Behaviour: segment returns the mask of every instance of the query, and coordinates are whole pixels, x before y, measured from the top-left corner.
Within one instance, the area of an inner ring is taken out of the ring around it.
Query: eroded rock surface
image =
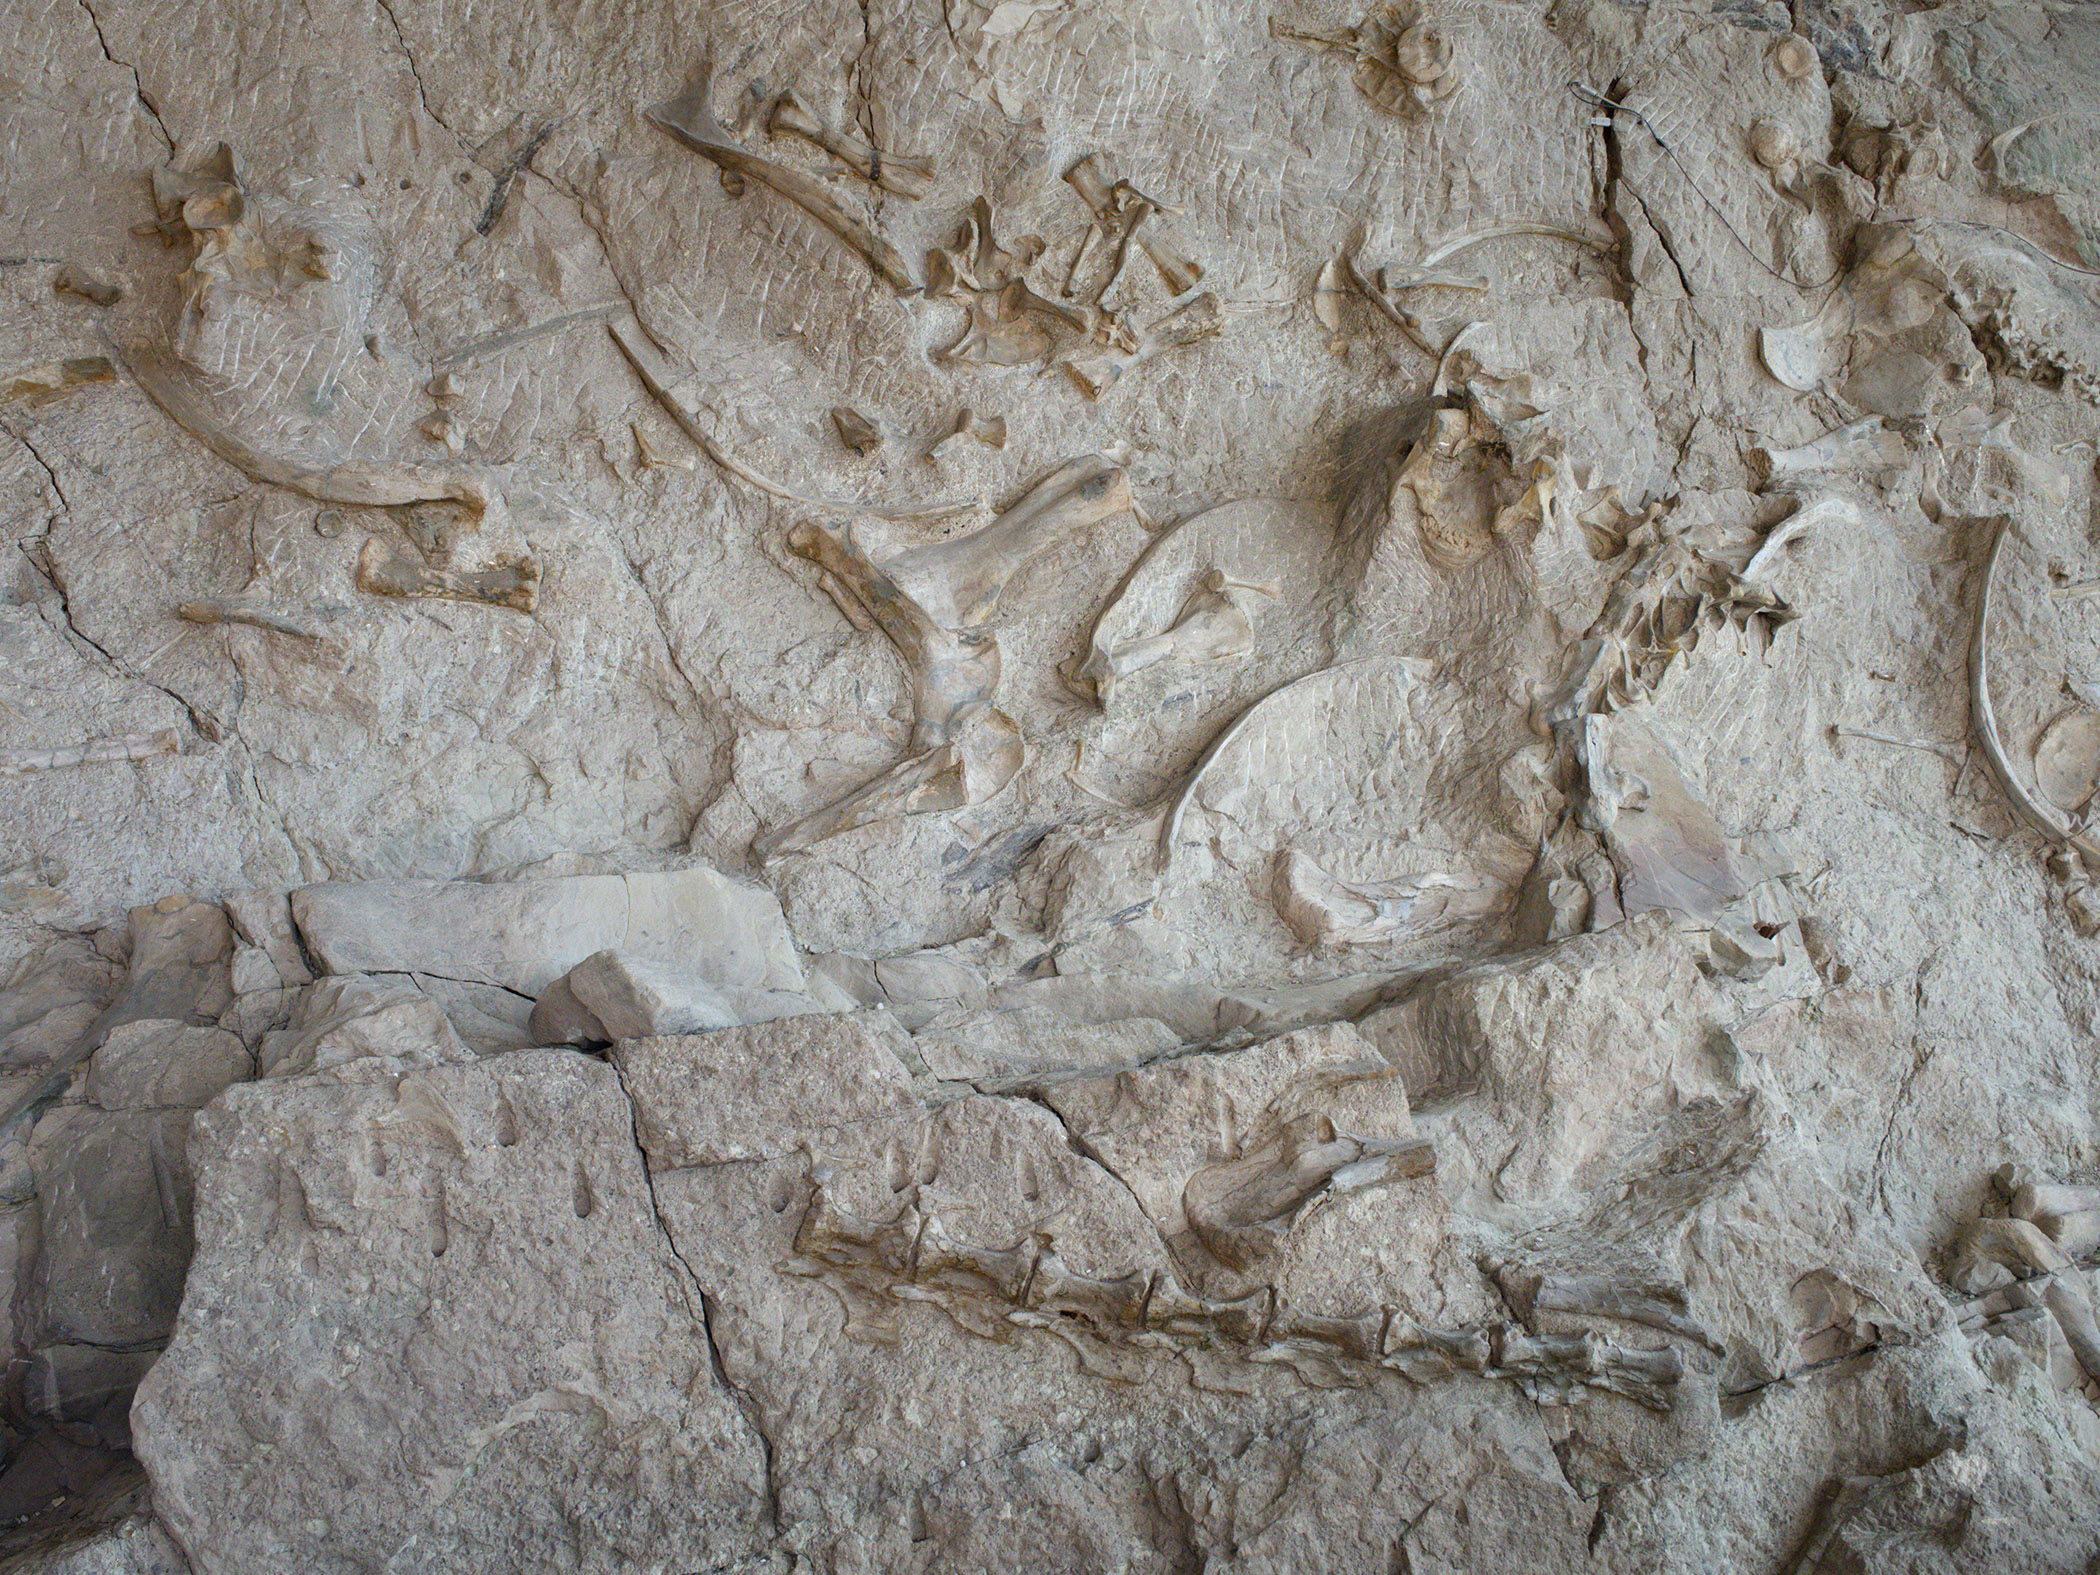
[[[12,1347],[0,1396],[0,1568],[139,1571],[638,1570],[2092,1571],[2100,1550],[2100,533],[2100,19],[2065,3],[1120,0],[610,7],[93,0],[10,13],[0,255],[0,1259]]]

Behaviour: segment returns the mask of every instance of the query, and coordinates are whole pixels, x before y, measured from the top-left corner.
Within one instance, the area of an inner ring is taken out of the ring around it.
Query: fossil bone
[[[1969,653],[1971,721],[1990,770],[2011,803],[2017,818],[2050,842],[2075,852],[2091,872],[2100,873],[2100,845],[2091,834],[2064,823],[2020,782],[2004,749],[1991,697],[1989,677],[1990,620],[1999,567],[2012,526],[2010,515],[1999,515],[1986,522],[1989,539]]]
[[[1273,894],[1279,914],[1301,942],[1308,946],[1335,947],[1386,942],[1458,924],[1491,914],[1503,906],[1509,894],[1492,882],[1465,880],[1438,873],[1371,883],[1356,883],[1339,880],[1298,849],[1288,849],[1277,859]]]
[[[832,129],[790,91],[777,98],[768,118],[767,129],[772,136],[793,135],[823,149],[862,178],[886,190],[913,199],[923,197],[938,175],[931,161],[890,153],[852,135]]]
[[[772,480],[736,459],[707,432],[697,416],[674,391],[676,375],[662,356],[643,342],[643,330],[612,322],[607,329],[645,387],[708,459],[726,474],[773,498],[831,514],[859,514],[894,520],[930,520],[951,516],[978,507],[974,501],[901,508],[874,504],[837,502],[804,496]]]
[[[0,751],[0,777],[25,775],[29,773],[82,765],[138,761],[182,753],[180,737],[173,728],[149,733],[90,739],[76,745],[49,749]]]
[[[541,571],[538,561],[528,555],[500,557],[487,569],[464,571],[448,567],[432,568],[372,536],[360,554],[355,577],[358,588],[372,594],[400,598],[440,598],[513,609],[528,614],[536,609]]]
[[[966,629],[984,623],[993,614],[1010,580],[1031,561],[1065,537],[1081,532],[1130,509],[1132,500],[1124,468],[1098,453],[1067,460],[1043,476],[1018,500],[983,528],[904,552],[886,561],[882,569],[933,622],[950,629]]]
[[[1162,632],[1117,643],[1113,648],[1092,644],[1086,661],[1071,674],[1083,693],[1090,693],[1103,708],[1110,704],[1117,680],[1162,662],[1206,663],[1230,660],[1245,655],[1253,646],[1252,614],[1258,597],[1274,597],[1274,587],[1253,585],[1230,578],[1223,570],[1213,569],[1187,598],[1173,624]]]
[[[1064,363],[1068,375],[1089,399],[1098,401],[1122,375],[1169,350],[1192,344],[1218,334],[1224,319],[1216,296],[1205,292],[1146,326],[1133,349],[1095,352]]]
[[[1070,167],[1063,177],[1094,216],[1103,259],[1082,283],[1068,277],[1067,295],[1072,299],[1096,304],[1120,274],[1132,238],[1152,261],[1170,294],[1177,297],[1195,288],[1206,274],[1202,265],[1188,255],[1161,216],[1162,206],[1122,180],[1110,181],[1102,171],[1096,154],[1088,154]]]
[[[834,406],[829,414],[841,442],[847,447],[864,456],[876,452],[881,446],[882,440],[879,432],[867,418],[848,406]]]
[[[176,616],[187,622],[204,625],[224,623],[240,624],[311,641],[327,639],[326,633],[298,614],[280,610],[261,600],[243,597],[184,601],[175,607]],[[334,605],[319,605],[304,610],[308,615],[331,619],[348,609]]]
[[[751,153],[732,142],[710,112],[712,61],[704,58],[699,72],[680,95],[645,111],[647,119],[730,175],[759,182],[796,205],[860,256],[881,280],[901,297],[920,288],[904,257],[870,225],[854,214],[820,181]]]
[[[1101,1278],[1073,1273],[1048,1242],[1032,1237],[1008,1246],[965,1244],[942,1218],[912,1200],[889,1222],[860,1218],[837,1207],[820,1179],[796,1233],[794,1249],[814,1271],[838,1276],[869,1294],[892,1301],[931,1302],[966,1329],[993,1334],[985,1314],[1019,1328],[1049,1328],[1045,1315],[1061,1320],[1066,1337],[1195,1353],[1211,1350],[1240,1361],[1276,1363],[1306,1375],[1305,1358],[1355,1366],[1357,1383],[1385,1370],[1424,1384],[1467,1372],[1510,1381],[1532,1395],[1567,1401],[1585,1386],[1620,1393],[1655,1412],[1669,1414],[1687,1365],[1677,1348],[1624,1348],[1593,1333],[1538,1336],[1509,1323],[1444,1330],[1421,1324],[1396,1307],[1380,1307],[1352,1317],[1302,1313],[1271,1288],[1225,1302],[1192,1295],[1168,1267]],[[1371,1162],[1394,1179],[1429,1159],[1410,1145]],[[1267,1193],[1244,1199],[1248,1208],[1267,1207]],[[1314,1172],[1333,1155],[1314,1159]]]
[[[23,398],[38,402],[86,384],[113,381],[115,373],[113,364],[106,358],[97,356],[71,359],[22,369],[8,375],[0,389],[0,404]]]

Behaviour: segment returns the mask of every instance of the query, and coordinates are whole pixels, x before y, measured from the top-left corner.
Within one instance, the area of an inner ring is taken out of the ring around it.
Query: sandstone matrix
[[[0,1570],[95,1575],[933,1571],[2091,1575],[2100,1557],[2100,319],[2100,12],[2088,4],[1905,0],[865,0],[843,5],[6,0],[0,211],[0,1248],[12,1349],[0,1398]]]

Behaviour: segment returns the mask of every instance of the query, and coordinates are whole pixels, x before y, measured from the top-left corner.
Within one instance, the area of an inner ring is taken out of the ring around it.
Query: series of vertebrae
[[[2100,406],[2100,370],[2086,364],[2062,346],[2039,339],[2022,326],[2007,301],[1985,297],[1963,313],[1963,319],[1995,372],[2075,393],[2089,402]]]
[[[894,1302],[933,1303],[969,1332],[985,1332],[969,1314],[983,1309],[1012,1327],[1045,1329],[1070,1339],[1161,1350],[1222,1352],[1247,1362],[1279,1365],[1320,1386],[1365,1385],[1386,1371],[1423,1384],[1467,1373],[1512,1381],[1532,1400],[1569,1404],[1587,1387],[1609,1390],[1666,1415],[1686,1366],[1678,1348],[1624,1348],[1595,1333],[1537,1335],[1509,1322],[1439,1330],[1386,1305],[1346,1318],[1292,1310],[1272,1285],[1235,1300],[1215,1301],[1189,1294],[1170,1270],[1138,1271],[1109,1279],[1073,1273],[1043,1235],[1000,1249],[960,1241],[914,1199],[892,1221],[872,1221],[837,1209],[819,1182],[794,1241],[798,1255],[857,1288]]]

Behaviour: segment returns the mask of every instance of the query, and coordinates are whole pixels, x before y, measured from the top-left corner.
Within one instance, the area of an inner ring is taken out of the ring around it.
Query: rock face
[[[2100,11],[1892,0],[1065,0],[493,7],[420,0],[84,0],[9,13],[0,217],[0,952],[0,1571],[1316,1571],[2093,1573],[2100,1561],[2100,902]]]
[[[202,1116],[192,1141],[208,1181],[198,1200],[205,1241],[170,1351],[154,1369],[134,1408],[139,1451],[154,1479],[156,1510],[202,1571],[321,1568],[665,1570],[735,1566],[758,1551],[767,1495],[764,1447],[712,1365],[701,1293],[660,1229],[616,1072],[568,1051],[516,1053],[482,1065],[411,1069],[374,1057],[310,1079],[249,1085]],[[284,1472],[287,1451],[310,1465]]]

